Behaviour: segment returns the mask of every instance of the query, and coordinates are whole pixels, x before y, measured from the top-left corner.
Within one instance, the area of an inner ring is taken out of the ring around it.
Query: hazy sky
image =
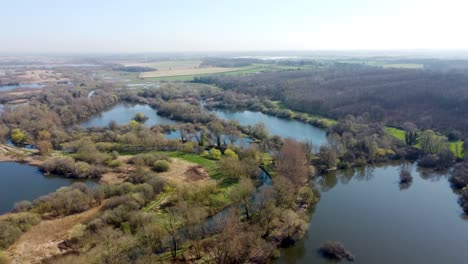
[[[180,51],[310,50],[325,49],[330,50],[343,49],[468,49],[468,0],[255,0],[163,0],[0,0],[0,52],[137,52]]]

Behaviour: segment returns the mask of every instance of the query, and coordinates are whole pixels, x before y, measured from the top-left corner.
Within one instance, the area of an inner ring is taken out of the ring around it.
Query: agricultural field
[[[167,81],[189,81],[198,76],[212,74],[241,75],[239,74],[251,74],[261,72],[265,72],[283,70],[298,69],[298,67],[284,66],[261,64],[253,64],[248,66],[238,67],[202,67],[198,66],[203,62],[200,60],[168,60],[170,61],[146,62],[117,62],[127,67],[129,66],[148,67],[157,69],[156,71],[142,72],[135,76],[131,76],[132,78],[136,77],[141,80],[156,81],[164,80]]]

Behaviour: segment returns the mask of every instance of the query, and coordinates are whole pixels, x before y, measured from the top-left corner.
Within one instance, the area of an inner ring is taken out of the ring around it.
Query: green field
[[[457,141],[455,142],[449,142],[449,148],[454,154],[457,158],[463,159],[464,157],[464,147],[463,149],[464,142],[462,141]],[[392,127],[386,127],[385,129],[389,134],[405,143],[405,132],[404,130]],[[419,149],[419,147],[418,143],[414,146]]]
[[[424,65],[422,64],[408,63],[404,63],[396,64],[390,63],[388,64],[382,64],[381,66],[384,68],[397,68],[414,69],[420,69],[424,68]]]
[[[392,127],[386,127],[385,129],[389,134],[398,139],[404,142],[405,142],[405,132],[404,130]]]

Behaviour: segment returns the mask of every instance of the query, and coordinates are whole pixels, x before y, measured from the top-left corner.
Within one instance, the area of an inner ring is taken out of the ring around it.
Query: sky
[[[468,1],[462,0],[238,0],[102,0],[0,0],[0,53],[28,53],[39,52],[56,53],[73,52],[78,53],[101,52],[157,52],[291,50],[398,50],[419,49],[468,50],[468,13]]]

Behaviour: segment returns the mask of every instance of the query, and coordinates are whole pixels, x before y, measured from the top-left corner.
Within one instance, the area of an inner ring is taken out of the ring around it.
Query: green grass
[[[200,60],[171,60],[167,61],[159,61],[155,62],[139,63],[124,63],[125,66],[137,66],[150,67],[155,68],[159,70],[175,69],[184,68],[191,68],[198,67],[202,61]]]
[[[463,149],[464,142],[462,141],[457,141],[455,142],[449,142],[449,149],[455,154],[457,158],[463,159],[464,157],[464,147]]]
[[[464,157],[464,147],[463,149],[464,142],[460,140],[459,141],[453,142],[449,142],[449,148],[457,158],[463,159]],[[392,136],[402,141],[403,142],[405,142],[405,131],[401,129],[392,127],[386,127],[385,130]],[[420,147],[419,143],[415,145],[416,148],[420,148]]]
[[[423,64],[409,63],[390,63],[388,64],[382,64],[381,66],[384,68],[394,68],[411,69],[420,69],[424,68],[424,66]]]
[[[405,142],[405,132],[404,130],[392,127],[386,127],[385,129],[389,134],[398,139],[404,142]]]

